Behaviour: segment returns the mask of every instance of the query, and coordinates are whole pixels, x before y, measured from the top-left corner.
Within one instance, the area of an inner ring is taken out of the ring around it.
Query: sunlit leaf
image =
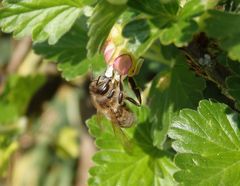
[[[87,73],[90,67],[93,67],[94,70],[97,70],[103,66],[103,56],[95,56],[89,60],[87,57],[87,51],[86,46],[88,41],[86,21],[86,17],[81,17],[81,19],[78,19],[70,31],[66,34],[54,45],[50,45],[46,42],[42,43],[36,43],[34,46],[34,51],[38,54],[42,55],[46,58],[57,62],[59,71],[62,71],[62,75],[65,79],[70,80]]]
[[[0,11],[0,25],[3,31],[9,33],[13,32],[14,36],[17,38],[23,38],[21,37],[32,35],[33,40],[39,42],[47,40],[49,44],[55,44],[72,26],[76,20],[82,13],[82,8],[87,5],[93,2],[92,0],[57,0],[53,1],[45,0],[37,0],[39,1],[31,0],[22,0],[20,1],[5,1],[4,6]]]
[[[182,169],[174,175],[177,181],[189,186],[192,185],[238,185],[239,177],[238,173],[240,168],[239,162],[240,154],[240,135],[238,125],[239,127],[239,115],[230,110],[226,105],[205,100],[200,102],[199,106],[197,111],[189,109],[183,109],[178,117],[176,117],[173,123],[172,128],[169,133],[170,137],[176,140],[173,144],[173,147],[178,153],[175,160],[176,164]]]
[[[88,34],[90,39],[89,40],[87,46],[88,52],[88,56],[91,57],[101,50],[101,48],[109,33],[118,18],[126,8],[126,6],[124,5],[114,5],[104,0],[101,0],[95,7],[93,11],[93,14],[90,19],[89,24],[89,30]]]
[[[125,152],[120,142],[115,136],[110,123],[106,119],[101,122],[101,124],[96,122],[96,116],[87,121],[91,133],[96,139],[96,143],[100,151],[96,153],[93,159],[96,164],[90,171],[91,176],[89,180],[89,185],[92,186],[96,185],[98,186],[102,185],[106,186],[115,185],[123,186],[128,185],[172,185],[176,184],[172,176],[172,175],[176,170],[176,168],[172,162],[169,153],[159,150],[152,145],[152,141],[150,135],[151,128],[147,120],[143,121],[137,125],[135,130],[128,131],[129,136],[133,135],[134,141],[133,153],[129,154]],[[139,111],[139,116],[144,115],[145,110]]]

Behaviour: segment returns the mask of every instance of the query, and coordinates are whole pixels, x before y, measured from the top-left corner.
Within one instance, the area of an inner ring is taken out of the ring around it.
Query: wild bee
[[[104,76],[98,76],[100,77],[96,80],[92,81],[89,87],[90,92],[92,100],[93,103],[96,109],[101,113],[108,119],[119,126],[125,128],[131,127],[135,120],[135,116],[133,112],[128,108],[125,102],[125,100],[127,100],[137,105],[139,104],[133,99],[125,95],[122,89],[122,83],[114,80],[114,79]]]
[[[126,103],[127,100],[137,106],[141,106],[141,97],[139,88],[137,88],[136,84],[133,78],[138,73],[143,62],[143,58],[138,58],[130,51],[126,49],[126,39],[123,38],[121,34],[121,26],[117,24],[113,28],[110,33],[110,34],[102,48],[102,52],[106,63],[107,64],[107,68],[104,74],[91,82],[89,88],[93,105],[94,105],[98,112],[104,115],[107,119],[111,121],[113,129],[115,133],[116,137],[118,137],[125,148],[128,152],[131,148],[132,144],[128,139],[124,132],[120,128],[128,128],[132,126],[136,120],[135,114],[130,110]],[[127,78],[129,85],[136,97],[137,101],[127,95],[123,90],[123,80]]]
[[[99,76],[98,79],[91,81],[89,88],[93,105],[94,105],[98,112],[104,115],[107,119],[111,121],[114,132],[116,136],[120,141],[124,148],[127,152],[132,153],[132,142],[128,139],[127,135],[123,132],[121,128],[128,128],[132,126],[136,120],[135,114],[129,109],[125,102],[126,100],[131,102],[139,107],[139,103],[132,98],[125,95],[123,91],[123,86],[121,81],[117,81],[113,78],[111,78],[104,76]]]

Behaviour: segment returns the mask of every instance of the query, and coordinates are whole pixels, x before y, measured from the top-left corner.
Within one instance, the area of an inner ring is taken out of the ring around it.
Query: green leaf
[[[25,77],[21,76],[13,75],[8,78],[8,79],[6,83],[6,86],[3,93],[0,97],[0,124],[11,122],[15,120],[16,119],[26,111],[28,104],[34,93],[42,86],[45,81],[45,78],[41,75],[27,76]]]
[[[167,136],[167,133],[170,127],[172,118],[178,113],[180,109],[185,108],[196,108],[198,101],[203,97],[201,92],[205,86],[205,82],[200,78],[195,76],[195,74],[188,69],[183,58],[181,57],[177,57],[175,66],[171,69],[160,73],[155,79],[152,84],[149,95],[149,106],[151,110],[152,134],[153,140],[153,144],[159,148],[163,148],[163,146]]]
[[[174,0],[166,1],[157,1],[153,0],[147,1],[148,0],[140,1],[136,1],[132,0],[128,4],[133,8],[140,10],[140,11],[151,15],[149,19],[159,29],[159,34],[162,44],[167,45],[174,43],[176,46],[181,47],[187,45],[189,41],[191,41],[192,37],[195,33],[199,31],[199,28],[197,24],[197,20],[201,14],[205,12],[205,10],[215,6],[218,0],[211,1],[191,0],[185,3],[181,3],[181,7],[179,7],[179,2]]]
[[[148,14],[152,16],[149,18],[158,28],[165,28],[170,26],[171,28],[171,24],[176,21],[177,17],[176,16],[177,13],[179,8],[178,1],[172,0],[168,1],[144,0],[130,0],[128,3],[128,5],[132,8],[136,9],[140,11]],[[163,43],[166,44],[170,44],[172,41],[169,42],[164,40],[165,37],[167,37],[167,36],[163,36]],[[158,32],[161,36],[162,31],[159,31]],[[173,38],[177,37],[176,36],[175,34]]]
[[[171,15],[177,14],[176,13],[179,7],[178,5],[178,1],[174,0],[165,1],[155,0],[129,0],[128,2],[128,6],[132,8],[148,14],[156,16]]]
[[[226,105],[205,100],[200,102],[197,112],[190,109],[183,109],[173,122],[169,135],[171,138],[175,139],[172,146],[178,153],[175,159],[176,165],[182,169],[174,175],[176,180],[188,186],[193,185],[238,185],[240,164],[239,160],[240,158],[240,144],[239,121],[239,116],[231,110]]]
[[[163,30],[160,33],[160,38],[161,42],[165,45],[168,45],[172,43],[179,47],[187,45],[188,42],[191,41],[193,34],[197,32],[199,29],[195,19],[204,12],[207,0],[204,5],[203,1],[198,0],[190,0],[192,1],[187,1],[187,3],[177,12],[178,13],[164,20],[168,20],[168,25],[166,22],[163,28],[162,25],[165,21],[161,20],[165,18],[161,18],[158,20],[154,20],[155,24],[159,24],[158,21],[160,22],[160,25]]]
[[[122,35],[125,37],[130,39],[130,42],[136,42],[138,41],[142,43],[148,39],[150,35],[150,27],[146,19],[136,19],[138,20],[133,20],[127,23],[124,28],[122,32]]]
[[[128,0],[117,0],[119,1],[113,0],[106,0],[110,3],[116,5],[121,5],[126,4]]]
[[[53,1],[45,0],[22,0],[20,1],[8,1],[4,3],[5,7],[0,10],[0,25],[3,31],[9,33],[13,32],[14,36],[17,38],[21,38],[25,36],[32,35],[33,41],[41,42],[47,40],[49,44],[55,44],[72,26],[76,20],[82,13],[82,8],[86,5],[92,3],[92,0],[57,0]]]
[[[91,17],[89,21],[89,32],[88,34],[90,38],[87,45],[88,52],[88,56],[92,57],[93,56],[98,52],[100,51],[103,44],[106,39],[107,38],[110,31],[113,26],[118,18],[126,8],[126,6],[124,5],[114,5],[104,0],[101,0],[95,7],[93,11],[93,15]]]
[[[176,183],[171,175],[177,170],[171,159],[169,153],[159,150],[152,146],[152,141],[150,135],[151,128],[148,122],[146,120],[139,119],[143,121],[134,128],[127,131],[129,136],[133,136],[135,143],[133,142],[134,153],[129,154],[124,151],[122,146],[114,134],[110,122],[105,119],[100,122],[96,117],[92,117],[87,123],[92,136],[96,137],[96,144],[100,151],[96,153],[93,159],[96,165],[90,171],[91,176],[89,180],[89,186],[102,186],[100,185],[108,186],[116,185],[120,186],[132,185],[175,185]],[[138,116],[141,117],[147,113],[144,109],[139,111]]]
[[[227,78],[226,82],[228,90],[229,93],[240,102],[240,77],[238,76],[231,76]]]
[[[229,67],[233,74],[238,75],[240,75],[240,63],[236,62],[238,61],[233,61],[226,57],[225,58],[227,62],[228,67]]]
[[[225,81],[227,86],[228,92],[231,96],[233,96],[236,100],[235,106],[238,107],[239,107],[240,99],[240,63],[236,62],[237,61],[228,60],[228,67],[229,65],[231,72],[232,70],[232,75],[228,77],[227,78]]]
[[[228,52],[228,56],[233,60],[237,60],[240,61],[240,29],[239,27],[240,17],[238,14],[234,14],[215,10],[209,10],[203,17],[200,23],[202,27],[202,28],[207,34],[210,37],[217,39],[221,47]]]
[[[87,52],[86,47],[88,40],[86,24],[86,17],[82,17],[78,20],[76,22],[69,32],[62,37],[55,45],[49,45],[47,42],[34,44],[34,50],[37,54],[42,55],[46,58],[57,62],[59,71],[62,71],[62,75],[65,79],[70,80],[76,78],[76,77],[87,73],[92,64],[94,70],[99,70],[94,67],[100,68],[104,65],[102,56],[95,56],[91,59],[87,59]]]
[[[137,20],[129,21],[124,27],[122,33],[123,37],[127,38],[126,39],[125,45],[124,48],[128,51],[132,53],[136,58],[138,58],[144,55],[146,51],[150,48],[154,41],[156,41],[158,38],[158,31],[150,25],[146,19],[135,19]]]
[[[164,45],[168,45],[172,43],[174,43],[176,46],[181,47],[187,45],[188,42],[191,41],[193,34],[197,32],[198,30],[197,24],[193,21],[181,21],[181,20],[176,23],[174,23],[169,27],[165,29],[164,28],[160,34],[160,40]]]

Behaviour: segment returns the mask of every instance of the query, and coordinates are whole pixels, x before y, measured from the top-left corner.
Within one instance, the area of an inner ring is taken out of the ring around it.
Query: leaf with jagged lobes
[[[146,13],[152,16],[148,19],[159,29],[159,34],[160,40],[164,45],[168,45],[173,43],[179,47],[187,45],[189,41],[191,41],[192,37],[195,33],[199,31],[199,27],[198,27],[196,19],[206,10],[210,8],[215,6],[217,1],[216,0],[212,1],[207,1],[195,0],[187,1],[184,3],[179,4],[179,1],[172,0],[168,1],[144,0],[145,1],[139,0],[129,0],[128,5],[132,8],[137,9],[138,11]]]
[[[103,56],[97,55],[92,58],[87,58],[87,51],[86,46],[89,38],[87,34],[88,30],[86,23],[88,19],[84,16],[81,16],[75,23],[69,32],[64,35],[56,44],[50,46],[47,42],[39,43],[35,43],[33,47],[34,51],[38,54],[49,60],[56,61],[58,69],[62,72],[62,76],[67,80],[71,80],[75,78],[88,72],[91,67],[93,71],[97,71],[106,66],[104,64]]]
[[[90,17],[89,24],[89,30],[88,34],[89,36],[89,40],[87,46],[88,52],[88,56],[91,57],[95,55],[96,53],[100,52],[101,48],[103,45],[109,33],[119,17],[124,11],[127,7],[124,5],[118,5],[112,4],[105,0],[100,0],[94,8],[92,16]]]
[[[211,185],[239,185],[240,157],[240,147],[239,114],[235,113],[226,105],[220,103],[216,103],[212,101],[203,100],[199,104],[197,111],[190,109],[182,109],[179,116],[174,119],[169,135],[174,140],[172,146],[177,152],[175,162],[181,170],[175,173],[174,177],[179,182],[186,186]]]
[[[88,182],[90,186],[109,186],[116,185],[121,186],[132,185],[130,186],[147,185],[161,186],[170,185],[177,185],[172,176],[176,170],[177,170],[171,159],[173,159],[169,152],[159,150],[152,145],[152,140],[150,134],[151,127],[148,121],[149,113],[145,108],[141,108],[136,112],[138,120],[135,126],[127,131],[128,136],[133,138],[130,142],[132,147],[130,153],[127,153],[118,139],[114,134],[110,122],[106,119],[100,120],[95,116],[88,120],[87,123],[91,135],[96,138],[96,144],[100,151],[95,154],[93,158],[95,165],[89,172],[91,176]]]
[[[162,18],[158,19],[159,20],[154,20],[155,25],[160,25],[160,28],[163,29],[160,33],[160,39],[163,44],[167,45],[173,43],[178,47],[185,46],[192,40],[193,35],[199,31],[199,27],[197,23],[197,19],[208,9],[212,7],[216,4],[217,1],[208,1],[194,0],[190,0],[192,1],[188,1],[180,8],[179,8],[177,13],[166,19]],[[168,22],[164,21],[168,19]]]
[[[85,6],[92,4],[95,0],[56,0],[52,1],[48,0],[23,0],[19,1],[9,0],[3,3],[4,7],[0,11],[0,25],[3,31],[9,33],[13,32],[13,34],[16,38],[20,38],[31,35],[33,39],[33,41],[40,42],[47,40],[49,44],[55,44],[65,33],[69,31],[72,26],[77,19],[82,13]]]
[[[151,114],[152,130],[153,144],[159,148],[162,149],[164,146],[168,131],[171,125],[171,121],[174,116],[183,108],[194,108],[198,105],[198,101],[203,98],[202,92],[205,87],[205,81],[198,77],[196,77],[194,73],[190,71],[185,63],[185,59],[181,56],[176,56],[172,55],[171,57],[167,59],[169,63],[174,60],[175,65],[167,70],[159,73],[159,75],[153,80],[152,84],[148,98],[149,107],[151,108]],[[169,46],[169,50],[171,49]]]

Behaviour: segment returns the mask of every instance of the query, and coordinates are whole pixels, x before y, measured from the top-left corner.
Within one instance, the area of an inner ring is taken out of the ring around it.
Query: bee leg
[[[100,79],[102,78],[101,74],[99,77],[98,75],[98,78],[96,82],[96,85],[99,85]]]
[[[108,93],[107,97],[108,99],[112,98],[115,92],[115,90],[113,89]]]
[[[121,93],[123,90],[123,86],[122,82],[121,77],[120,75],[119,88]]]
[[[140,93],[140,89],[137,87],[135,82],[133,78],[132,77],[128,77],[128,81],[130,85],[130,86],[134,93],[139,103],[139,106],[142,102],[141,95]]]
[[[121,104],[123,103],[123,87],[121,79],[121,77],[120,75],[119,88],[120,92],[118,96],[118,103]]]
[[[106,82],[99,84],[97,85],[99,85],[98,88],[98,93],[102,95],[106,94],[109,90],[109,84],[111,80],[109,77]]]
[[[121,104],[123,103],[123,93],[121,91],[118,96],[118,103]]]
[[[142,105],[140,104],[132,98],[130,97],[125,97],[125,99],[137,106],[138,106]]]

